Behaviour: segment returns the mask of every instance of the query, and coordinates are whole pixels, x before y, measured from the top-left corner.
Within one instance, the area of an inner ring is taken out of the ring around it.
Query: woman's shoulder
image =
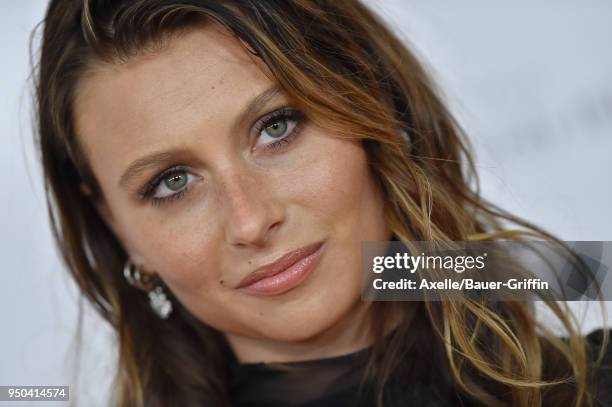
[[[597,407],[612,406],[612,331],[608,330],[596,329],[585,336],[589,354],[589,361],[591,373],[590,378],[593,385],[593,405]],[[606,343],[605,337],[609,338]]]
[[[591,396],[593,407],[612,407],[612,345],[609,340],[605,341],[605,335],[612,336],[609,330],[597,329],[583,336],[586,346],[588,369],[587,373],[588,391]],[[551,342],[543,337],[541,342],[542,346],[543,366],[543,379],[548,380],[556,380],[574,375],[573,369],[569,362]],[[543,406],[568,405],[567,402],[574,399],[576,389],[575,382],[571,381],[552,387],[548,390],[544,390],[543,397]],[[563,336],[559,339],[567,342],[569,338]]]

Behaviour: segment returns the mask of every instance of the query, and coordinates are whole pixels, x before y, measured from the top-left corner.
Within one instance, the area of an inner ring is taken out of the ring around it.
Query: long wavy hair
[[[169,37],[206,24],[218,24],[230,30],[251,54],[265,62],[275,82],[306,112],[309,120],[338,136],[362,139],[372,173],[385,194],[385,220],[399,241],[443,241],[542,238],[555,240],[554,236],[484,200],[479,194],[478,180],[468,140],[443,103],[440,94],[414,53],[388,29],[377,15],[357,0],[52,0],[43,22],[42,43],[36,65],[37,137],[44,172],[49,217],[64,263],[84,295],[117,333],[118,357],[113,400],[117,406],[181,406],[228,405],[227,366],[229,348],[221,333],[194,317],[177,300],[174,315],[163,321],[150,310],[145,293],[137,292],[124,280],[121,270],[128,254],[96,210],[96,203],[105,199],[80,147],[74,125],[74,94],[80,78],[97,62],[115,62],[146,53]],[[378,404],[383,404],[386,384],[408,350],[420,345],[428,360],[413,360],[411,367],[445,381],[466,398],[485,406],[535,406],[562,400],[564,405],[590,405],[589,353],[577,321],[564,302],[546,303],[568,333],[562,340],[536,320],[533,305],[527,302],[503,302],[463,301],[459,302],[375,303],[378,321],[398,312],[402,319],[382,350],[383,329],[378,328],[367,371],[376,379]],[[411,140],[408,148],[397,130],[405,130]],[[78,186],[85,184],[93,193],[87,197]]]

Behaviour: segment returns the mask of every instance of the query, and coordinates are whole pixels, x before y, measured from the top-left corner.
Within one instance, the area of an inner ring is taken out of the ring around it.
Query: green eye
[[[171,190],[176,191],[182,189],[186,185],[187,181],[187,175],[185,172],[172,174],[170,177],[165,178],[164,181],[165,186]]]
[[[278,120],[269,126],[265,128],[265,132],[271,137],[275,138],[282,137],[285,133],[286,132],[288,127],[287,122],[286,120]]]

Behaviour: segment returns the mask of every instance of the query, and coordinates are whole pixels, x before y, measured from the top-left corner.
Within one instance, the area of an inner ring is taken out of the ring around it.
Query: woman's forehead
[[[218,132],[227,130],[244,103],[269,88],[273,83],[238,40],[226,33],[211,26],[192,30],[168,42],[164,48],[150,55],[138,56],[121,64],[103,64],[84,77],[79,85],[75,102],[75,114],[77,133],[94,170],[110,157],[118,161],[123,161],[146,152],[154,146],[158,149],[169,143],[176,143],[179,137],[190,135],[196,137],[205,127]]]
[[[210,99],[211,103],[228,94],[250,89],[245,84],[257,85],[271,80],[263,74],[261,67],[246,51],[237,40],[225,33],[211,26],[191,31],[181,36],[173,38],[164,48],[153,53],[134,57],[123,63],[115,64],[102,63],[93,68],[80,82],[76,94],[76,113],[82,112],[91,107],[109,107],[123,105],[122,101],[129,102],[136,107],[146,107],[165,101],[180,109],[176,102],[193,102],[193,99]]]

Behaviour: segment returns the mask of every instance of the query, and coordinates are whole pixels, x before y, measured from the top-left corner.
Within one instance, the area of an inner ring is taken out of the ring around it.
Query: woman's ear
[[[97,212],[102,218],[103,220],[119,240],[121,240],[121,236],[113,220],[110,209],[103,199],[96,197],[91,186],[85,182],[81,182],[79,186],[80,193],[92,202]],[[153,276],[157,274],[153,271],[147,271],[144,265],[144,259],[133,250],[131,250],[127,247],[124,248],[130,256],[133,263],[138,265],[141,269],[142,274],[145,274]]]
[[[87,184],[83,182],[80,182],[79,189],[80,187],[80,192],[84,195],[89,198],[91,198],[93,194],[90,186]]]
[[[81,181],[79,187],[81,194],[88,198],[93,203],[97,210],[100,215],[107,224],[113,229],[112,218],[110,210],[105,203],[101,200],[94,197],[93,191],[90,185]]]

